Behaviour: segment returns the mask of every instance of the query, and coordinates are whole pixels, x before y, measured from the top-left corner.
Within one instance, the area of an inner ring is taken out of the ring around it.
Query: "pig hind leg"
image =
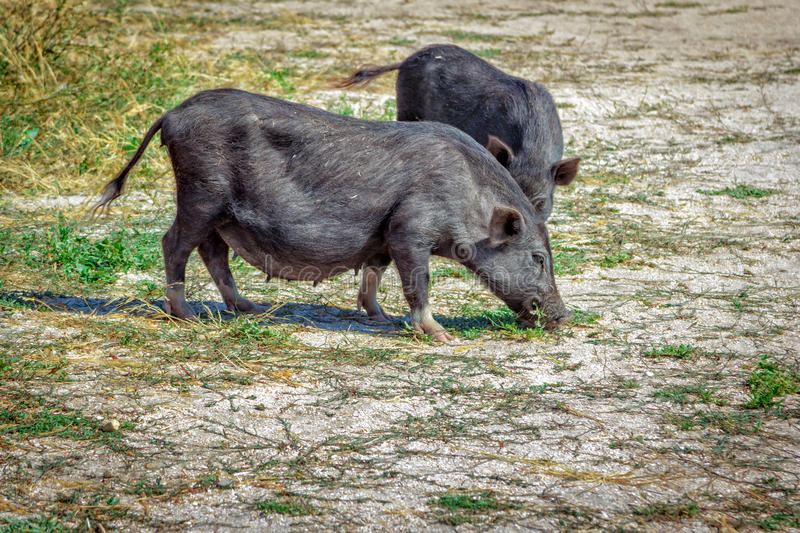
[[[385,263],[375,265],[371,264],[364,265],[361,285],[359,291],[357,303],[359,311],[363,307],[370,318],[377,321],[384,322],[390,322],[391,318],[384,312],[377,300],[377,294],[381,279],[389,263],[388,259]]]
[[[228,311],[237,311],[256,314],[265,312],[266,308],[250,301],[239,294],[229,266],[229,260],[228,256],[229,246],[220,236],[217,231],[212,231],[206,240],[200,243],[198,247],[198,252],[207,268],[213,280],[221,294]]]
[[[162,239],[162,246],[164,258],[167,284],[166,290],[165,309],[167,313],[182,318],[191,318],[195,313],[186,300],[185,295],[185,269],[188,258],[192,251],[205,236],[205,229],[201,235],[181,223],[181,219],[178,216]]]

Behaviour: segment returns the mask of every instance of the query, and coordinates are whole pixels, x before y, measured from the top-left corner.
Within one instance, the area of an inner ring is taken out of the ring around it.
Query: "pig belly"
[[[343,273],[361,265],[361,261],[350,262],[335,264],[306,264],[294,261],[289,258],[281,257],[276,253],[270,251],[261,246],[253,236],[239,227],[225,226],[227,227],[216,229],[225,242],[241,257],[250,264],[264,272],[269,276],[287,280],[308,281],[320,281]]]

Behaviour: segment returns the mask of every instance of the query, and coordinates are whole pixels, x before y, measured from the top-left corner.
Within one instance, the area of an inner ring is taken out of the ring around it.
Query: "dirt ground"
[[[440,1],[335,2],[278,0],[266,2],[131,3],[123,11],[133,22],[121,39],[130,46],[161,39],[196,77],[178,95],[214,86],[240,86],[367,118],[392,118],[393,73],[358,91],[331,89],[329,81],[365,63],[392,63],[429,44],[449,41],[476,52],[508,73],[544,83],[558,104],[568,156],[583,157],[576,183],[558,192],[551,222],[559,290],[577,318],[559,331],[526,330],[513,323],[498,300],[455,264],[436,260],[432,293],[435,314],[458,338],[447,345],[411,334],[395,271],[388,273],[380,297],[395,323],[378,325],[354,309],[357,285],[350,275],[313,286],[265,280],[241,261],[233,266],[242,291],[256,301],[276,304],[269,317],[226,317],[208,275],[196,257],[187,275],[190,300],[212,316],[196,323],[170,322],[160,315],[162,267],[156,263],[120,274],[104,288],[44,281],[11,263],[2,265],[0,404],[0,531],[450,530],[734,531],[800,529],[800,356],[800,9],[791,1],[608,2]],[[173,211],[171,178],[164,150],[151,146],[145,169],[135,170],[114,214],[82,229],[90,237],[125,225],[153,235],[154,251]],[[63,195],[9,192],[0,197],[4,230],[56,211],[75,218],[107,174]],[[161,111],[146,101],[129,109],[141,123],[127,134],[135,141]],[[105,142],[102,163],[120,169],[127,153],[118,142]],[[37,431],[43,415],[65,418]],[[209,65],[228,60],[224,76]],[[16,244],[6,245],[3,254],[20,254]]]

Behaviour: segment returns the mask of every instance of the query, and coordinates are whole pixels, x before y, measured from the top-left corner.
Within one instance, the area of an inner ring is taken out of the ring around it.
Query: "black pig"
[[[577,172],[579,158],[563,159],[563,142],[561,125],[553,99],[543,85],[508,75],[472,53],[453,45],[434,45],[416,52],[402,62],[386,66],[364,68],[337,83],[338,88],[366,84],[377,76],[393,70],[399,70],[396,84],[397,106],[397,121],[436,121],[452,125],[467,133],[492,153],[509,171],[533,205],[538,218],[545,221],[552,211],[554,186],[571,184]]]
[[[351,269],[364,268],[362,287],[358,299],[372,317],[385,318],[376,298],[380,276],[393,259],[399,272],[413,327],[442,341],[453,339],[433,317],[428,303],[429,257],[433,254],[454,259],[474,272],[525,321],[534,323],[537,308],[551,328],[570,317],[556,289],[547,230],[506,170],[470,137],[450,126],[434,123],[372,122],[335,115],[315,108],[229,88],[199,93],[156,120],[133,157],[116,178],[107,184],[95,209],[104,209],[121,194],[127,175],[159,128],[162,142],[167,146],[176,179],[177,211],[175,221],[162,239],[166,273],[166,311],[183,319],[194,314],[184,296],[185,264],[196,247],[229,309],[256,313],[263,309],[238,294],[228,263],[229,248],[268,274],[285,279],[318,281]]]

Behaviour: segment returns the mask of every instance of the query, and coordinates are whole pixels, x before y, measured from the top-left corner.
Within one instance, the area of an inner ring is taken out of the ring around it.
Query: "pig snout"
[[[550,330],[565,323],[571,318],[572,314],[565,306],[559,295],[557,293],[553,298],[544,300],[538,307],[544,315],[546,321],[544,327],[545,329]]]
[[[550,330],[564,324],[569,321],[573,314],[572,312],[566,309],[563,309],[562,313],[558,316],[549,320],[545,325],[545,329]]]
[[[550,330],[564,324],[571,318],[573,313],[566,308],[560,297],[556,296],[556,298],[539,302],[532,300],[525,304],[509,305],[515,312],[523,323],[531,327],[542,327],[542,322],[544,329]]]

